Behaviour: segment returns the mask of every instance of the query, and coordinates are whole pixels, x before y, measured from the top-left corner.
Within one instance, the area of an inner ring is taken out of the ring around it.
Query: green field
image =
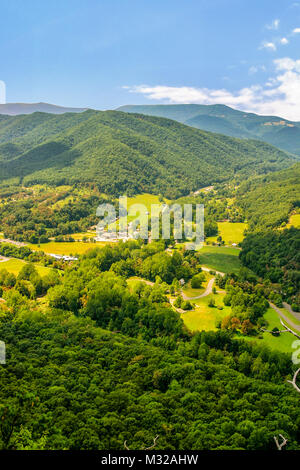
[[[300,228],[300,214],[293,214],[290,218],[287,226],[288,228],[292,226],[294,226],[296,228]]]
[[[180,315],[188,329],[193,332],[205,330],[206,331],[216,331],[216,322],[231,314],[231,307],[227,307],[223,305],[223,299],[226,294],[220,293],[218,294],[210,294],[209,296],[196,300],[193,302],[197,307],[192,311],[186,312]],[[259,344],[264,344],[272,349],[293,354],[292,343],[297,339],[289,333],[283,333],[278,337],[266,332],[261,332],[261,338],[257,337],[245,336],[241,334],[236,334],[235,339],[243,339],[249,341],[255,341]],[[268,325],[267,329],[271,330],[275,327],[282,329],[277,313],[270,307],[264,316],[264,318],[268,321]],[[215,299],[216,307],[209,307],[208,304],[211,298]],[[219,310],[217,306],[223,306],[223,310]]]
[[[127,200],[127,204],[128,208],[134,204],[143,204],[147,207],[147,211],[149,211],[150,213],[151,208],[151,204],[161,204],[170,202],[168,200],[164,198],[164,202],[160,202],[159,197],[160,196],[150,194],[148,193],[143,193],[145,194],[138,195],[134,197],[129,197]]]
[[[205,281],[203,281],[202,286],[201,288],[197,289],[191,287],[190,282],[190,281],[183,287],[182,291],[186,296],[191,297],[195,297],[202,294],[205,290],[209,281],[213,276],[207,272],[203,272],[203,273],[205,276]]]
[[[22,268],[26,263],[25,261],[18,259],[13,258],[7,261],[0,262],[0,269],[7,269],[7,271],[14,273],[15,275],[19,275],[18,274]],[[41,276],[46,276],[51,268],[46,267],[35,264],[35,266],[38,272]]]
[[[237,273],[241,267],[241,263],[238,257],[240,250],[234,248],[228,247],[208,246],[204,246],[199,250],[200,258],[200,263],[205,267],[222,272],[227,273]]]
[[[288,319],[292,321],[292,323],[294,323],[300,326],[300,321],[285,308],[280,308],[280,312],[281,310],[282,312]]]
[[[217,242],[217,237],[221,236],[223,241],[227,244],[238,243],[242,242],[244,238],[244,232],[247,227],[247,224],[243,223],[222,222],[218,222],[218,235],[214,237],[208,237],[206,241],[213,242]]]
[[[281,333],[280,336],[274,336],[266,331],[261,333],[262,338],[246,336],[241,336],[237,335],[236,338],[242,338],[249,341],[255,341],[259,344],[264,344],[272,349],[277,350],[283,352],[292,354],[293,350],[292,348],[292,344],[296,339],[292,334],[288,333]],[[269,325],[266,329],[271,330],[275,327],[279,329],[283,329],[283,328],[280,322],[278,314],[270,307],[264,316],[264,318],[268,321]]]
[[[220,293],[216,294],[211,294],[201,299],[194,300],[195,306],[195,310],[186,312],[181,315],[182,319],[189,330],[193,332],[198,331],[206,330],[207,331],[216,330],[216,322],[222,319],[227,316],[231,313],[231,308],[223,305],[223,299],[226,293]],[[208,304],[211,298],[214,298],[216,307],[209,307]],[[216,306],[222,306],[224,310],[219,310]]]
[[[75,240],[78,241],[78,240],[82,240],[84,237],[88,239],[97,237],[96,236],[96,231],[89,231],[85,232],[80,232],[69,235]]]
[[[28,244],[27,246],[31,249],[37,251],[42,251],[46,253],[56,254],[61,255],[74,255],[78,254],[79,255],[84,253],[88,250],[92,248],[104,246],[106,242],[87,243],[83,242],[57,242],[51,241],[51,242],[38,245],[34,244]]]

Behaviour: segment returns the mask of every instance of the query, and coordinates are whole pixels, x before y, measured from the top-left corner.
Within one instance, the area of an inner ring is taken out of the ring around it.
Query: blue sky
[[[219,103],[262,114],[277,114],[287,118],[300,120],[300,1],[286,0],[63,0],[0,0],[0,79],[6,83],[6,102],[31,102],[44,101],[67,106],[86,106],[99,109],[112,109],[124,104],[185,103],[191,102],[207,104]]]

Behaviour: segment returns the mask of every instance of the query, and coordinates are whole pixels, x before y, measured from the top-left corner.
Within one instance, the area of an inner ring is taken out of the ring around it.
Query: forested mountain
[[[4,270],[0,270],[0,283],[6,302],[0,304],[0,337],[7,345],[7,363],[0,368],[0,449],[64,449],[123,450],[125,439],[130,449],[140,449],[152,443],[155,436],[159,436],[155,450],[206,449],[275,450],[274,436],[281,434],[287,439],[290,450],[299,449],[299,396],[287,380],[293,376],[294,367],[289,355],[270,350],[261,344],[235,339],[233,328],[191,334],[184,325],[183,320],[166,299],[170,289],[179,289],[179,278],[189,279],[197,271],[197,255],[177,252],[170,256],[161,242],[145,245],[138,240],[90,250],[62,274],[51,270],[46,279],[39,276],[33,265],[27,264],[16,278]],[[258,289],[249,282],[237,282],[229,276],[227,285],[230,290],[227,300],[234,306],[234,321],[249,314],[256,318],[262,316],[262,284]],[[43,311],[41,304],[33,300],[31,293],[37,296],[41,287],[48,291],[49,304]],[[136,270],[146,278],[157,279],[153,286],[141,281],[132,286],[129,279]],[[244,300],[248,305],[245,311]]]
[[[269,174],[265,176],[252,179],[242,183],[237,194],[237,204],[243,208],[251,230],[277,227],[288,222],[289,215],[292,210],[300,207],[300,162],[291,167],[291,168]]]
[[[125,191],[133,193],[145,192],[160,193],[171,198],[186,194],[203,186],[227,180],[237,176],[247,176],[255,174],[262,174],[292,165],[295,158],[267,144],[252,140],[247,141],[201,131],[168,119],[110,111],[101,112],[90,110],[82,113],[70,113],[59,115],[40,113],[12,117],[4,115],[0,116],[0,179],[28,185],[36,183],[49,183],[55,185],[67,183],[95,183],[102,192],[116,194]]]
[[[262,140],[292,153],[300,155],[300,122],[294,122],[275,116],[261,116],[253,113],[249,113],[236,110],[224,105],[210,105],[184,104],[182,105],[133,105],[123,106],[117,109],[126,112],[157,116],[173,119],[190,126],[209,131],[240,138],[257,139]]]
[[[61,114],[69,112],[83,112],[88,108],[77,108],[65,107],[51,104],[47,103],[40,102],[38,103],[10,103],[0,104],[0,114],[9,115],[17,115],[30,114],[36,112],[40,112],[57,114]]]
[[[292,227],[288,230],[260,232],[248,234],[242,243],[242,250],[240,253],[240,258],[244,265],[252,270],[261,277],[270,281],[281,285],[281,292],[287,301],[292,304],[295,311],[299,311],[300,301],[300,230]]]
[[[181,344],[177,351],[169,351],[147,343],[97,328],[90,319],[79,319],[65,312],[45,315],[37,312],[28,312],[24,309],[13,321],[0,317],[0,337],[9,342],[7,367],[0,369],[1,387],[0,395],[1,401],[0,448],[23,450],[66,450],[123,450],[125,439],[130,449],[139,449],[152,444],[155,436],[160,435],[155,450],[166,449],[175,450],[182,449],[207,450],[222,449],[275,450],[274,435],[282,432],[288,439],[290,449],[299,449],[299,397],[283,382],[283,377],[292,367],[288,357],[258,347],[231,341],[227,332],[198,334],[191,343]]]

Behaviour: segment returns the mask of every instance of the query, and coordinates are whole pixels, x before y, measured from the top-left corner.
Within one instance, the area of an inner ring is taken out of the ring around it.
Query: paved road
[[[288,318],[279,308],[270,302],[269,304],[271,308],[275,310],[280,317],[291,327],[296,331],[300,332],[300,325],[295,323]]]
[[[298,312],[294,312],[291,307],[290,305],[285,302],[283,302],[283,305],[290,313],[292,315],[298,320],[300,321],[300,313]]]
[[[190,297],[186,296],[182,291],[182,296],[184,300],[193,300],[202,298],[207,296],[212,293],[213,283],[214,285],[215,278],[212,278],[208,283],[207,287],[205,291],[205,292],[198,296],[192,297]]]

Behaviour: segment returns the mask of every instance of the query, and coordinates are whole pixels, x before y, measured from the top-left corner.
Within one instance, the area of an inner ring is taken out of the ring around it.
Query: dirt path
[[[275,310],[278,315],[291,327],[295,330],[299,332],[300,332],[300,325],[298,325],[292,321],[276,306],[270,302],[269,303],[270,307]]]

